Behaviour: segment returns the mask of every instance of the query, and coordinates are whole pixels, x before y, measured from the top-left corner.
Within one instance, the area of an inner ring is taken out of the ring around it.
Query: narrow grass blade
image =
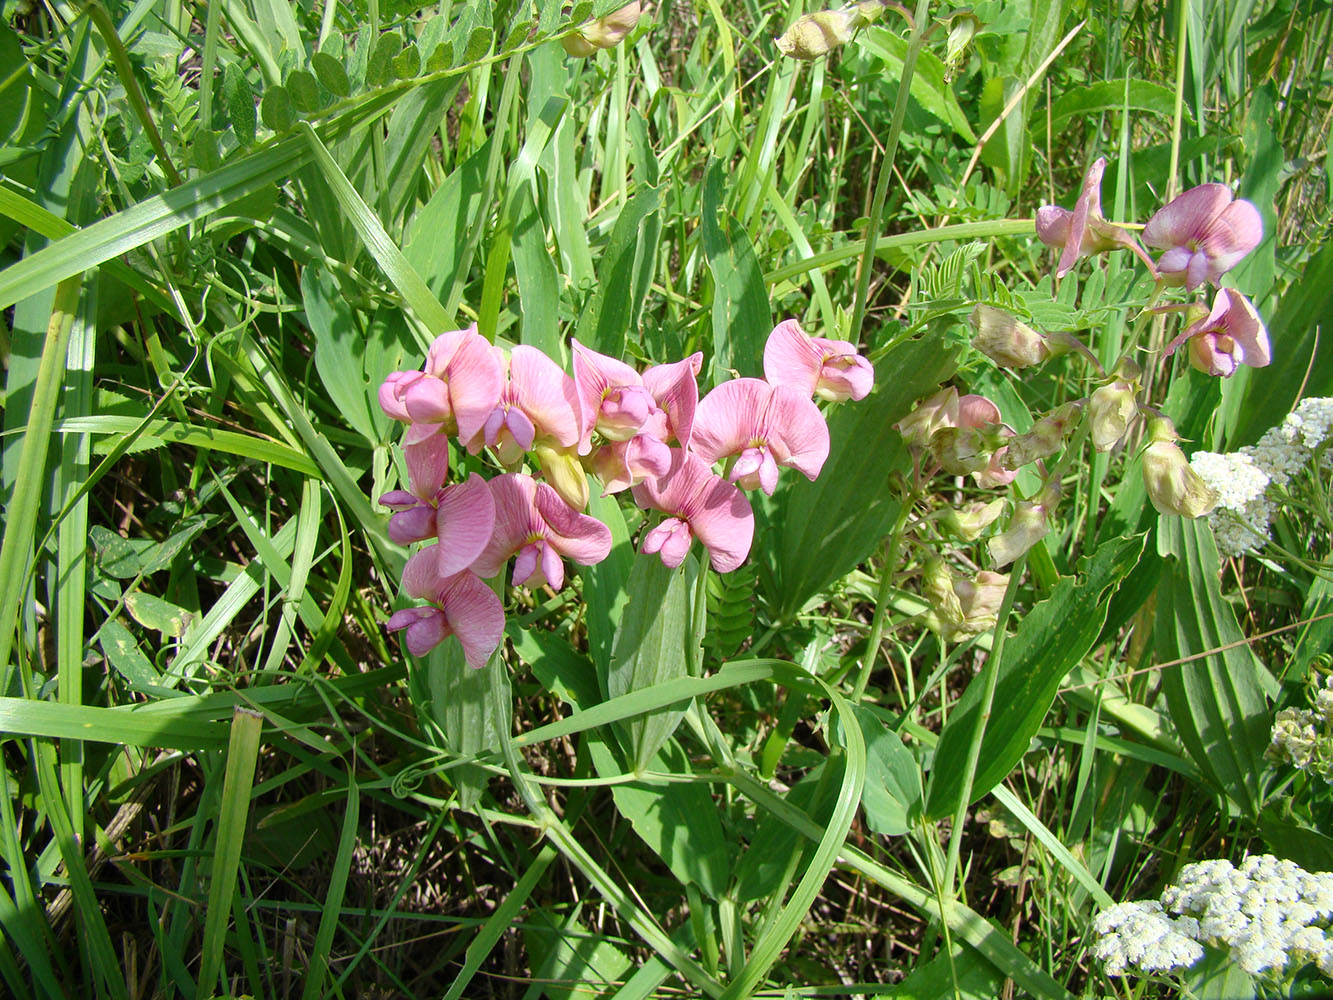
[[[225,937],[249,813],[251,791],[257,762],[263,717],[247,709],[236,708],[232,721],[221,802],[215,829],[215,840],[200,970],[196,999],[202,1000],[215,995],[223,960]]]
[[[339,920],[343,912],[343,899],[357,838],[360,807],[360,794],[354,773],[349,773],[345,808],[337,853],[335,855],[313,948],[311,964],[302,993],[302,1000],[314,1000],[320,996],[328,970],[328,958]]]

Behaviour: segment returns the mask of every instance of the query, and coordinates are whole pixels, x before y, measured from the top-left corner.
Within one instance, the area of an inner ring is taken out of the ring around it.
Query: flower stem
[[[981,709],[976,720],[965,766],[959,800],[954,814],[944,876],[942,884],[947,887],[953,886],[959,858],[963,828],[975,778],[985,731],[990,717],[1005,645],[1007,620],[1011,612],[1026,562],[1025,553],[1014,564],[996,621],[990,654],[984,666],[985,676]]]
[[[864,656],[851,698],[852,703],[859,703],[867,687],[870,675],[876,662],[883,635],[887,608],[892,589],[895,567],[905,525],[913,505],[910,495],[902,500],[899,515],[889,540],[884,567]]]
[[[929,25],[927,0],[918,0],[914,22],[905,56],[893,114],[876,184],[870,216],[867,224],[865,246],[860,266],[848,339],[858,340],[866,310],[876,243],[882,223],[883,209],[892,172],[892,167],[907,108],[917,58],[924,45],[926,31]]]

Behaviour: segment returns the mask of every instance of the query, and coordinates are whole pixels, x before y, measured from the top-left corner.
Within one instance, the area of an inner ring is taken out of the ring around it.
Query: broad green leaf
[[[1250,817],[1257,816],[1263,801],[1264,752],[1269,741],[1271,719],[1260,679],[1260,668],[1230,605],[1221,594],[1218,557],[1210,529],[1202,521],[1162,516],[1158,531],[1159,552],[1165,557],[1156,615],[1155,646],[1159,662],[1188,660],[1162,669],[1162,685],[1173,722],[1184,746],[1207,779]]]
[[[618,810],[630,823],[638,835],[662,860],[680,883],[692,883],[713,899],[719,898],[726,890],[732,867],[730,846],[725,839],[717,805],[706,783],[698,782],[671,782],[646,785],[619,784],[612,786],[612,794]],[[675,741],[669,741],[648,761],[648,770],[660,773],[688,775],[691,769],[683,751]],[[612,751],[600,739],[590,739],[587,745],[599,774],[605,776],[621,773]]]
[[[701,242],[713,280],[713,298],[710,310],[713,336],[712,381],[715,386],[729,379],[733,370],[743,376],[762,376],[762,356],[764,344],[774,326],[769,298],[751,241],[743,226],[726,209],[723,186],[724,164],[715,158],[706,171],[702,196]]]
[[[315,366],[325,390],[340,416],[371,445],[380,443],[388,436],[389,420],[381,413],[377,400],[378,383],[370,384],[364,368],[366,334],[358,328],[357,318],[343,288],[328,270],[316,263],[304,268],[301,278],[301,292],[307,320],[315,340]]]
[[[566,638],[558,634],[528,627],[511,620],[507,625],[506,632],[522,662],[531,669],[533,674],[546,690],[554,694],[576,711],[586,710],[604,700],[604,695],[597,684],[595,667],[588,657],[576,651]]]
[[[1333,244],[1326,244],[1305,263],[1301,279],[1293,284],[1277,303],[1272,315],[1265,317],[1274,351],[1273,363],[1260,373],[1261,377],[1251,379],[1236,422],[1227,435],[1226,446],[1232,448],[1257,441],[1267,429],[1278,424],[1301,397],[1333,397],[1333,351],[1315,349],[1325,345],[1329,334],[1327,318],[1333,314]]]
[[[162,677],[139,647],[135,638],[125,626],[113,619],[108,619],[99,632],[98,641],[112,666],[136,691],[146,692],[165,687]]]
[[[297,120],[297,113],[292,97],[284,86],[272,86],[265,91],[260,104],[260,118],[267,127],[278,133],[285,133],[293,128]]]
[[[319,110],[320,106],[319,88],[315,75],[305,70],[298,70],[290,74],[286,82],[286,86],[296,110],[303,114],[310,114]]]
[[[393,77],[393,60],[403,48],[402,38],[395,32],[388,32],[377,38],[371,49],[366,68],[365,82],[367,86],[372,88],[386,85]]]
[[[1107,593],[1133,569],[1144,548],[1145,535],[1109,540],[1083,561],[1083,579],[1063,577],[1049,596],[1029,610],[1005,645],[995,689],[992,713],[982,738],[979,760],[969,801],[981,799],[1019,763],[1044,720],[1066,674],[1085,656],[1098,636],[1108,608]],[[975,677],[952,710],[940,737],[931,769],[926,814],[933,819],[951,814],[957,809],[964,773],[983,696],[985,673]]]
[[[1174,112],[1175,95],[1172,88],[1138,78],[1101,80],[1066,89],[1052,103],[1049,114],[1050,123],[1058,129],[1066,118],[1074,117],[1083,118],[1107,112],[1125,111],[1131,114],[1145,113],[1169,118]],[[1037,114],[1032,121],[1034,141],[1044,141],[1047,118],[1046,114]],[[1186,120],[1193,118],[1186,109]]]
[[[532,977],[542,983],[541,995],[557,1000],[585,1000],[625,980],[631,970],[631,962],[618,946],[604,936],[589,930],[578,918],[577,912],[555,918],[548,909],[538,907],[525,914],[522,924],[523,939],[532,961]]]
[[[749,844],[736,866],[734,894],[740,902],[766,898],[784,890],[789,871],[798,870],[800,853],[810,850],[805,837],[780,816],[761,811],[755,822]],[[822,826],[826,825],[833,808],[843,767],[842,758],[833,758],[812,768],[793,785],[784,797],[784,801]]]
[[[385,174],[389,182],[377,201],[386,220],[399,220],[421,195],[425,172],[423,165],[437,139],[441,108],[449,106],[454,99],[463,78],[458,76],[428,82],[414,88],[395,107],[390,117],[385,144]]]
[[[498,718],[492,688],[501,687],[504,701],[510,698],[507,670],[498,651],[483,668],[474,670],[466,665],[461,645],[451,637],[425,657],[414,661],[409,668],[409,681],[412,700],[423,722],[423,729],[432,742],[458,755],[467,756],[499,749],[502,740],[508,738],[512,725],[512,716]],[[450,770],[449,777],[456,787],[462,808],[471,809],[479,802],[489,779],[488,772],[468,763]]]
[[[253,144],[256,134],[257,114],[254,95],[241,62],[232,62],[227,65],[223,75],[222,94],[228,120],[237,138],[243,147]]]
[[[442,297],[453,284],[457,270],[470,262],[459,260],[461,249],[466,245],[469,220],[475,217],[484,191],[484,178],[491,147],[489,139],[477,151],[449,174],[411,221],[403,254],[420,275],[434,294]]]
[[[701,635],[694,628],[692,606],[700,567],[692,555],[676,570],[666,567],[657,554],[640,554],[635,560],[626,584],[626,602],[620,615],[613,645],[608,687],[611,698],[634,692],[689,674],[691,660],[696,666],[702,662]],[[630,766],[637,771],[647,768],[654,754],[674,732],[685,711],[685,703],[652,713],[628,723]]]
[[[657,242],[644,239],[645,230],[650,228],[649,221],[660,209],[661,189],[645,188],[637,192],[621,210],[597,270],[597,284],[592,298],[580,317],[575,336],[584,345],[615,358],[623,357],[631,318],[640,307],[655,269]]]
[[[350,80],[341,62],[325,52],[317,52],[311,58],[311,66],[320,83],[331,93],[338,97],[347,97],[351,91]]]
[[[0,146],[19,134],[27,118],[31,89],[31,67],[24,55],[19,38],[7,24],[0,23],[0,67],[5,67],[0,72]]]
[[[601,496],[594,486],[587,512],[607,526],[612,535],[612,548],[607,558],[580,571],[586,608],[589,654],[595,664],[598,681],[604,697],[609,697],[608,681],[612,667],[612,649],[628,598],[627,584],[636,561],[634,551],[617,496]]]
[[[161,633],[164,638],[179,638],[195,615],[175,604],[155,596],[137,591],[125,595],[125,608],[138,623]],[[102,636],[105,638],[105,627]]]
[[[919,52],[910,87],[910,93],[928,113],[951,127],[965,143],[975,144],[977,137],[945,77],[945,68],[942,61],[928,49]],[[908,39],[882,26],[873,25],[864,31],[860,42],[887,65],[886,78],[897,81],[901,76],[908,47]]]
[[[923,801],[921,771],[913,754],[904,746],[896,733],[890,729],[868,708],[854,704],[852,709],[866,742],[867,752],[867,773],[861,800],[867,823],[874,832],[884,836],[898,836],[913,828],[919,822]]]
[[[943,950],[926,964],[918,964],[902,982],[885,993],[876,992],[876,996],[886,996],[902,1000],[939,1000],[946,997],[952,1000],[992,1000],[1001,995],[1002,977],[991,963],[976,961],[974,953],[960,948],[951,956]]]
[[[555,360],[562,356],[564,348],[559,326],[559,275],[554,263],[556,256],[547,247],[544,224],[529,190],[525,189],[517,199],[511,252],[518,284],[517,304],[521,319],[521,342],[538,348]]]
[[[813,596],[857,566],[874,550],[891,528],[900,510],[889,479],[894,472],[910,468],[910,458],[893,424],[908,412],[915,401],[931,392],[955,371],[957,347],[948,346],[942,329],[895,347],[876,366],[876,389],[864,400],[839,404],[829,411],[830,456],[814,483],[787,469],[772,499],[757,509],[756,554],[761,566],[761,583],[780,618],[789,619]]]

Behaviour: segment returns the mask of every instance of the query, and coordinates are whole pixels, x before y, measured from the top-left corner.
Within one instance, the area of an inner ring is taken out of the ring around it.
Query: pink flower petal
[[[573,375],[579,407],[580,444],[579,453],[586,456],[591,448],[591,436],[598,423],[604,397],[611,388],[642,385],[642,380],[635,370],[618,360],[591,350],[573,339]]]
[[[487,419],[498,403],[504,386],[504,374],[502,365],[491,346],[484,338],[474,332],[462,340],[449,362],[447,372],[450,401],[460,440],[468,442],[484,428]]]
[[[453,413],[448,385],[443,380],[432,377],[424,377],[407,385],[402,394],[403,407],[414,423],[439,424],[449,420]]]
[[[1071,216],[1068,235],[1057,267],[1056,276],[1063,277],[1074,265],[1083,252],[1084,239],[1090,220],[1101,219],[1100,185],[1107,163],[1106,158],[1102,157],[1093,162],[1085,176],[1083,186]]]
[[[402,580],[404,592],[414,598],[421,600],[436,601],[445,578],[439,572],[440,559],[437,545],[431,545],[422,548],[410,556],[404,567]]]
[[[592,565],[606,558],[610,551],[612,540],[610,531],[605,524],[592,517],[580,513],[568,505],[553,488],[544,483],[537,483],[535,493],[535,508],[545,524],[542,534],[559,554],[569,557],[581,565]]]
[[[1201,237],[1209,223],[1218,216],[1232,200],[1232,193],[1224,184],[1211,183],[1200,185],[1185,191],[1155,213],[1146,224],[1142,234],[1143,242],[1159,250],[1185,246]]]
[[[487,544],[471,568],[483,578],[490,578],[500,573],[511,556],[532,537],[539,536],[539,522],[534,509],[535,481],[528,475],[512,473],[498,476],[488,481],[487,485],[491,492],[495,511],[493,531]]]
[[[680,362],[651,366],[642,373],[643,384],[667,416],[669,434],[684,448],[689,448],[694,418],[699,399],[697,379],[702,367],[702,352],[697,352]]]
[[[424,656],[447,638],[451,633],[444,613],[435,607],[418,607],[402,610],[395,613],[386,624],[386,630],[390,632],[404,630],[404,644],[413,656]]]
[[[792,319],[778,324],[769,335],[765,345],[763,361],[765,379],[772,385],[785,385],[803,394],[808,398],[813,395],[818,382],[823,360],[822,352],[805,332],[796,320]]]
[[[497,595],[476,574],[465,571],[449,578],[444,584],[440,603],[451,631],[461,643],[466,663],[474,670],[484,666],[499,645],[503,635],[505,619],[502,603]]]
[[[560,447],[569,447],[577,443],[580,437],[579,398],[574,381],[540,350],[526,345],[519,345],[513,349],[510,359],[510,381],[517,404],[532,421],[538,434],[554,439]]]
[[[492,493],[486,481],[473,472],[465,482],[452,486],[445,490],[438,504],[435,527],[439,542],[439,571],[441,576],[450,576],[470,567],[481,555],[492,538],[496,516],[496,508]]]
[[[812,481],[817,477],[829,454],[830,440],[828,428],[823,415],[811,400],[797,391],[784,386],[776,386],[773,391],[761,431],[768,441],[777,464],[797,469]]]
[[[406,545],[436,537],[436,508],[417,499],[411,507],[396,512],[388,519],[387,532],[391,540],[400,545]]]
[[[438,432],[422,440],[403,446],[403,454],[408,473],[410,492],[422,500],[432,503],[447,478],[449,466],[449,442],[446,435]]]
[[[673,458],[671,470],[657,481],[647,480],[632,489],[634,498],[640,506],[661,511],[689,523],[691,531],[708,549],[713,567],[719,572],[728,572],[744,562],[753,540],[754,522],[753,513],[743,492],[713,473],[703,459],[679,449],[672,449]]]

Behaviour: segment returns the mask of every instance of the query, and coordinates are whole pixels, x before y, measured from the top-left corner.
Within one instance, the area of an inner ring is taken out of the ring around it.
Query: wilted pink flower
[[[1148,445],[1143,453],[1142,466],[1146,491],[1155,509],[1161,514],[1196,518],[1208,513],[1217,505],[1218,495],[1192,467],[1177,443],[1178,435],[1169,419],[1158,417],[1148,422]]]
[[[1063,277],[1083,255],[1120,249],[1129,249],[1141,258],[1155,275],[1156,266],[1131,232],[1106,221],[1101,213],[1100,184],[1108,161],[1102,156],[1090,166],[1084,178],[1082,189],[1072,212],[1055,206],[1042,206],[1037,212],[1035,225],[1038,237],[1045,244],[1062,250],[1056,273],[1057,277]]]
[[[640,0],[634,1],[605,16],[586,23],[575,31],[561,38],[562,45],[568,54],[582,58],[595,54],[598,50],[612,48],[625,38],[637,23],[641,15]]]
[[[1189,342],[1191,364],[1200,371],[1213,376],[1231,377],[1241,363],[1261,368],[1271,363],[1271,348],[1266,328],[1249,299],[1233,289],[1223,288],[1216,294],[1210,314],[1191,324],[1167,346],[1166,356],[1173,354],[1183,342]]]
[[[538,587],[547,584],[558,590],[564,583],[563,555],[582,565],[593,565],[608,556],[612,541],[609,529],[599,521],[571,508],[550,485],[538,482],[524,474],[505,474],[488,481],[495,504],[495,522],[493,534],[472,568],[483,577],[490,577],[500,573],[509,558],[517,553],[513,576],[513,584]]]
[[[1230,190],[1223,184],[1209,183],[1190,188],[1157,211],[1144,228],[1143,239],[1150,246],[1164,250],[1156,265],[1165,284],[1180,285],[1192,290],[1207,281],[1216,285],[1220,276],[1238,264],[1262,239],[1262,219],[1257,208],[1247,200],[1234,200]]]
[[[393,372],[380,387],[378,397],[383,411],[393,419],[414,424],[406,436],[409,442],[418,441],[442,429],[466,442],[481,430],[499,400],[504,381],[502,365],[487,341],[477,333],[475,324],[466,329],[441,334],[432,343],[423,372]]]
[[[670,516],[647,533],[642,542],[642,552],[659,553],[667,567],[675,568],[683,562],[694,538],[698,538],[708,551],[714,570],[727,573],[744,562],[753,540],[754,518],[749,503],[737,487],[713,473],[703,459],[679,449],[672,449],[672,462],[667,474],[655,480],[647,480],[633,487],[633,496],[641,507],[660,511]]]
[[[475,669],[483,666],[498,646],[504,630],[504,612],[499,597],[474,573],[467,570],[444,576],[438,571],[442,561],[434,545],[421,550],[408,559],[403,576],[404,591],[412,597],[429,601],[429,606],[400,610],[391,616],[386,626],[389,631],[404,630],[405,645],[413,655],[423,656],[452,634],[460,640],[468,666]]]
[[[564,449],[574,446],[579,440],[578,396],[573,380],[539,349],[525,345],[515,346],[506,361],[500,348],[492,348],[507,376],[495,407],[487,417],[481,431],[466,443],[474,455],[483,446],[494,448],[502,464],[510,468],[541,439],[553,442]]]
[[[735,456],[729,479],[745,489],[760,488],[770,496],[776,486],[779,465],[797,469],[814,481],[829,453],[829,432],[819,408],[798,390],[753,378],[738,378],[717,386],[698,404],[691,449],[708,463]]]
[[[784,321],[774,328],[766,342],[763,361],[766,381],[775,385],[786,385],[804,393],[833,401],[863,399],[873,388],[874,371],[869,361],[858,354],[851,342],[808,336],[795,319]]]
[[[959,395],[955,387],[948,386],[927,397],[895,425],[908,446],[920,449],[927,447],[933,434],[942,428],[958,426],[959,414]]]

